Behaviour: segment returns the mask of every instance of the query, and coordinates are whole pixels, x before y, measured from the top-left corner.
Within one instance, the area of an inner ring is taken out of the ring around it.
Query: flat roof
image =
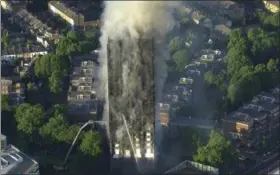
[[[1,166],[2,164],[1,170],[1,174],[27,174],[33,168],[38,167],[38,163],[33,159],[32,159],[28,156],[19,150],[14,146],[12,145],[8,145],[6,149],[2,152],[1,153]],[[6,161],[6,165],[5,163]],[[8,165],[7,163],[8,161]]]
[[[49,1],[49,4],[53,6],[62,13],[69,17],[69,18],[73,18],[72,19],[77,17],[78,15],[82,15],[81,14],[76,12],[71,8],[67,6],[67,5],[62,2],[56,1]]]

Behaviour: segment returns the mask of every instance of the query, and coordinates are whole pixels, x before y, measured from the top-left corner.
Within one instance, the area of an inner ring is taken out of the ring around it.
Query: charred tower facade
[[[119,168],[126,169],[130,169],[132,161],[136,171],[143,173],[144,169],[148,171],[147,162],[151,165],[154,161],[154,147],[155,125],[155,74],[154,43],[153,39],[140,38],[136,40],[128,37],[128,39],[116,40],[109,39],[107,47],[108,65],[108,104],[110,144],[112,157],[112,166],[116,161]]]

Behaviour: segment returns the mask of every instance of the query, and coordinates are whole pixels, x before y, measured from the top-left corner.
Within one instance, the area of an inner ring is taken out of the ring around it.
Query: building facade
[[[84,21],[85,23],[84,17],[85,16],[81,14],[74,11],[68,7],[62,2],[56,1],[49,1],[48,4],[49,10],[53,13],[58,15],[66,21],[73,27],[78,26],[84,26]]]
[[[269,10],[274,13],[279,12],[279,7],[280,9],[279,5],[280,7],[280,2],[277,0],[268,0],[270,1],[265,0],[263,1],[264,3],[266,8]]]
[[[7,95],[8,97],[9,102],[12,107],[15,106],[20,105],[18,104],[24,103],[25,96],[24,93],[24,85],[22,83],[8,79],[1,78],[1,95]]]
[[[135,41],[129,39],[125,40],[109,40],[108,45],[108,93],[109,115],[110,136],[112,152],[114,161],[121,160],[131,160],[135,162],[136,171],[149,171],[146,164],[144,170],[142,164],[148,161],[150,166],[153,164],[154,156],[155,119],[154,71],[154,65],[153,40],[149,39],[139,39],[136,46],[134,45]],[[124,170],[128,168],[127,163],[124,165],[118,165],[118,167],[122,166]]]
[[[1,154],[0,152],[1,158],[1,169],[0,174],[4,175],[7,174],[23,174],[38,175],[40,174],[39,170],[39,166],[38,162],[19,150],[19,149],[12,145],[7,145],[7,140],[6,136],[2,135],[1,136]]]
[[[71,75],[70,76],[70,86],[68,94],[68,110],[69,116],[74,119],[72,120],[79,121],[86,121],[96,117],[97,111],[97,104],[96,91],[94,85],[94,77],[96,74],[96,64],[93,60],[91,55],[87,57],[80,58],[73,58],[73,71]]]

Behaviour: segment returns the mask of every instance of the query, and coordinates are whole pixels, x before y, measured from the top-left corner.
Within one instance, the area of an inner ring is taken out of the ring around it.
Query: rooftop
[[[249,108],[241,107],[243,108],[239,108],[236,112],[248,115],[252,118],[256,120],[262,119],[262,118],[268,114],[268,112],[267,111],[259,110],[258,112],[258,109],[253,107]]]
[[[231,31],[231,29],[225,25],[224,24],[221,24],[217,25],[214,27],[216,31],[218,31],[222,33],[224,35],[229,35]]]
[[[248,103],[248,105],[255,105],[263,108],[264,111],[271,111],[277,108],[279,108],[279,104],[275,103],[272,103],[268,101],[257,98],[255,98],[251,101],[253,102]]]
[[[78,14],[79,16],[79,13],[77,13],[72,9],[62,2],[56,1],[49,1],[49,4],[53,6],[70,18],[74,19],[75,18],[76,18]]]
[[[23,54],[39,52],[43,52],[48,51],[45,48],[38,44],[37,45],[33,44],[31,44],[28,48],[26,44],[15,44],[17,45],[13,45],[9,47],[3,49],[1,55],[14,55]]]
[[[233,112],[225,117],[223,120],[232,121],[236,122],[247,123],[251,120],[252,120],[252,117],[247,114],[241,113],[238,111],[234,111],[236,112]]]
[[[257,97],[264,100],[272,102],[277,103],[279,104],[280,96],[279,96],[280,94],[278,93],[266,92],[262,92],[255,97]]]
[[[273,5],[278,6],[278,9],[280,4],[279,0],[266,0],[265,2]]]
[[[19,150],[14,146],[12,145],[8,145],[6,149],[2,152],[1,153],[1,174],[24,174],[31,173],[33,168],[34,171],[32,172],[38,171],[38,163]]]

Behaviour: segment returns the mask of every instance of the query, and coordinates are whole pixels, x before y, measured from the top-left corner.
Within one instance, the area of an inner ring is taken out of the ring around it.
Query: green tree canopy
[[[4,45],[5,49],[9,44],[9,36],[8,32],[5,32],[3,38],[2,36],[2,41]]]
[[[239,105],[243,102],[250,100],[253,96],[260,92],[261,88],[262,90],[261,82],[258,76],[255,72],[251,72],[239,79],[236,83],[230,84],[230,85],[228,89],[228,98],[233,105]]]
[[[168,46],[171,54],[172,54],[176,52],[182,48],[183,46],[183,39],[179,37],[176,37],[174,38],[170,41]]]
[[[66,121],[64,116],[60,114],[55,116],[54,116],[49,119],[48,123],[47,123],[41,127],[39,132],[41,136],[46,137],[46,136],[51,137],[54,141],[59,142],[61,142],[71,144],[75,137],[78,132],[79,128],[78,126],[74,125],[69,125]]]
[[[182,49],[178,51],[173,55],[174,62],[175,62],[177,66],[177,70],[180,72],[182,72],[185,68],[191,61],[191,57],[188,49]]]
[[[209,72],[205,72],[204,77],[206,84],[210,86],[210,87],[213,86],[218,88],[219,90],[224,91],[226,90],[226,87],[225,83],[226,77],[224,73],[220,72],[216,74],[211,73],[213,72],[207,71]]]
[[[267,56],[271,55],[272,50],[273,52],[274,47],[274,43],[273,38],[269,37],[265,32],[265,31],[259,28],[250,28],[247,35],[248,38],[251,43],[252,47],[251,46],[251,51],[254,63],[256,64],[261,63],[266,63],[268,60]]]
[[[16,108],[15,117],[17,124],[18,131],[19,130],[30,135],[34,133],[36,131],[41,127],[44,121],[44,112],[43,108],[39,105],[35,105],[33,106],[27,103],[23,103]]]
[[[67,110],[65,105],[61,104],[55,104],[52,108],[52,115],[55,116],[61,115],[65,116],[67,114]]]
[[[266,65],[268,70],[271,72],[277,72],[278,70],[277,71],[277,66],[275,60],[274,59],[270,59],[267,64],[268,65]]]
[[[1,111],[9,111],[10,109],[9,104],[9,100],[8,95],[2,94],[1,94]]]
[[[63,82],[62,84],[63,78],[64,77],[62,77],[60,72],[56,71],[55,72],[54,71],[49,79],[49,85],[50,91],[54,93],[54,94],[58,94],[58,93],[62,92],[62,88]]]
[[[65,37],[61,38],[57,44],[56,50],[56,54],[59,55],[64,55],[71,56],[76,55],[80,53],[81,53],[81,48],[78,42],[79,41],[77,41],[72,38]]]
[[[95,157],[102,153],[101,146],[101,136],[96,132],[90,131],[85,133],[81,143],[80,146],[81,151],[88,155]]]
[[[220,167],[229,168],[232,163],[235,163],[236,158],[236,154],[231,144],[222,134],[218,132],[213,130],[210,134],[210,138],[208,144],[204,146],[200,146],[198,149],[197,153],[194,157],[194,160],[203,164],[205,164],[216,167]]]
[[[238,71],[234,74],[233,75],[231,79],[230,84],[236,83],[237,81],[245,76],[250,73],[254,71],[254,67],[250,65],[246,65],[242,67],[238,70],[240,71]]]

